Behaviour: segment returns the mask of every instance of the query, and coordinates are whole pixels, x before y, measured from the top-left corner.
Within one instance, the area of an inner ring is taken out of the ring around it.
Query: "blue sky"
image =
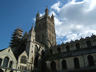
[[[11,37],[12,34],[15,28],[16,29],[17,27],[21,27],[24,31],[27,31],[31,28],[32,24],[33,23],[34,23],[33,19],[36,15],[36,14],[38,11],[42,13],[45,9],[47,7],[49,7],[57,1],[55,0],[0,0],[0,49],[8,47]]]
[[[96,16],[96,1],[94,0],[0,0],[0,49],[7,48],[9,45],[13,31],[18,27],[21,27],[23,30],[28,32],[34,22],[34,18],[35,18],[37,12],[39,11],[41,16],[42,14],[43,16],[45,8],[48,7],[50,12],[49,13],[50,16],[53,13],[55,17],[55,26],[56,30],[57,42],[61,43],[62,42],[67,42],[73,40],[80,39],[81,37],[85,38],[83,37],[89,36],[93,33],[94,34],[96,34]]]

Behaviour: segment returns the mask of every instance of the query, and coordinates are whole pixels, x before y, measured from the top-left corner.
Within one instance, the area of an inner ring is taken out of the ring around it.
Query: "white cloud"
[[[92,11],[96,6],[96,0],[85,0],[86,5],[85,3],[85,5],[87,9],[87,11]]]
[[[59,0],[58,2],[51,6],[51,8],[59,12],[60,10],[60,4],[61,4]]]
[[[91,33],[96,34],[96,1],[94,0],[85,0],[78,2],[75,1],[77,0],[72,0],[67,3],[63,5],[62,4],[62,8],[61,6],[60,8],[61,2],[59,1],[51,6],[52,11],[56,12],[54,13],[55,15],[56,32],[58,40],[59,38],[63,40],[64,40],[64,42],[73,40],[80,39],[82,37],[84,37],[92,35],[93,34]]]

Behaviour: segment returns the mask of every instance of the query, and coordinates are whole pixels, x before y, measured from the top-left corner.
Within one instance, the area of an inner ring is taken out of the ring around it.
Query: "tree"
[[[21,47],[20,46],[23,35],[22,33],[23,31],[19,28],[15,29],[15,31],[13,33],[12,38],[10,44],[10,46],[13,52],[15,52],[17,48]]]

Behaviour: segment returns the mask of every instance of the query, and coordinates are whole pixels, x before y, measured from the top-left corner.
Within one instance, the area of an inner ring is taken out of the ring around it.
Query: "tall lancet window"
[[[9,66],[9,68],[12,68],[13,65],[13,61],[10,61]]]
[[[3,67],[8,67],[9,59],[9,57],[6,57],[4,58]]]

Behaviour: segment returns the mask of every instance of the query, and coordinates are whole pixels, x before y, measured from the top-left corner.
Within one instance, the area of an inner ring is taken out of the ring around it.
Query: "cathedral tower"
[[[45,11],[45,15],[41,17],[40,18],[39,12],[37,13],[36,18],[36,24],[35,28],[36,36],[36,41],[40,42],[40,43],[44,44],[49,47],[52,46],[56,45],[56,37],[55,28],[54,21],[54,17],[52,14],[51,18],[48,14],[48,8],[46,8]]]

